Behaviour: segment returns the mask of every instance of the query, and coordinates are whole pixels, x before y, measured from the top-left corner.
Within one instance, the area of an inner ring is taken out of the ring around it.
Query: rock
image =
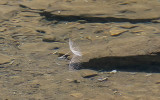
[[[81,93],[73,93],[69,95],[77,98],[79,98],[83,96],[83,94]]]
[[[113,74],[117,73],[117,70],[113,70],[110,72],[107,73],[109,74]]]
[[[100,82],[107,81],[108,79],[108,77],[104,77],[106,78],[102,78],[96,79]]]
[[[145,75],[146,77],[153,76],[151,75],[153,74],[149,73]]]
[[[98,75],[98,73],[96,71],[84,69],[85,70],[81,70],[79,71],[82,77],[84,78],[88,78],[93,77]]]
[[[2,54],[0,54],[0,65],[4,64],[9,63],[14,59],[9,56]]]
[[[113,28],[109,31],[111,36],[117,36],[127,31],[126,29],[117,28]]]
[[[139,27],[137,25],[129,24],[125,24],[120,26],[121,28],[130,29],[137,27]]]
[[[44,35],[43,39],[41,39],[45,42],[63,42],[63,40],[54,36],[55,35]]]
[[[56,37],[53,35],[44,35],[43,40],[45,42],[55,42],[56,41]]]

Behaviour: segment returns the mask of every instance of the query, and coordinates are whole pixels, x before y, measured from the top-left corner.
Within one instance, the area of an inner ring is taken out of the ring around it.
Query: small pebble
[[[109,74],[113,74],[117,73],[117,70],[111,70],[113,71],[109,72]]]
[[[77,98],[79,98],[83,96],[83,94],[81,93],[73,93],[69,95]]]
[[[113,28],[109,31],[111,36],[117,36],[127,31],[126,29],[114,28]]]
[[[88,78],[93,77],[98,75],[99,74],[95,71],[93,70],[89,70],[86,69],[82,70],[79,71],[82,77],[84,78]]]
[[[108,77],[104,77],[106,78],[102,78],[96,79],[100,82],[109,80],[108,79]]]
[[[151,74],[146,74],[145,76],[147,77],[153,75]]]
[[[56,37],[52,35],[44,35],[43,40],[45,42],[55,42],[56,41]]]
[[[128,25],[124,25],[120,26],[121,28],[130,29],[137,27],[138,27],[138,26],[130,24],[126,24]]]
[[[80,83],[82,81],[75,79],[68,79],[66,80],[70,83]]]

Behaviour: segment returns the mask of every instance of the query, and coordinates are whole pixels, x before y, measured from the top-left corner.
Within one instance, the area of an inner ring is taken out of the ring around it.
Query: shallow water
[[[6,55],[6,57],[0,57],[1,61],[0,62],[0,100],[159,100],[160,98],[159,92],[160,92],[159,68],[160,64],[158,59],[159,57],[159,46],[158,39],[160,36],[159,23],[159,19],[155,17],[159,15],[153,13],[160,8],[158,8],[159,3],[156,0],[152,1],[124,1],[119,0],[115,1],[107,1],[103,0],[97,1],[93,0],[83,1],[65,0],[57,1],[29,0],[8,0],[4,1],[0,1],[0,6],[2,14],[0,17],[0,53]],[[69,63],[74,54],[70,52],[69,43],[69,37],[79,47],[82,54],[81,65],[78,70],[69,70]],[[101,7],[105,7],[106,1],[108,5],[110,5],[108,9],[102,11]],[[134,10],[129,7],[135,7],[140,7]],[[58,59],[65,54],[67,55],[62,59]],[[91,6],[87,6],[88,8],[83,8],[86,4]],[[146,55],[153,51],[155,52],[150,55]],[[139,57],[138,53],[145,54]],[[81,5],[79,9],[77,8],[77,4]],[[58,14],[56,9],[61,9]],[[123,12],[122,7],[127,8]],[[97,4],[100,7],[93,7]],[[86,14],[86,9],[88,9],[88,14]],[[128,7],[131,11],[126,10]],[[125,45],[119,45],[118,43],[123,44]],[[138,5],[144,5],[141,7]],[[117,70],[114,72],[111,70]]]

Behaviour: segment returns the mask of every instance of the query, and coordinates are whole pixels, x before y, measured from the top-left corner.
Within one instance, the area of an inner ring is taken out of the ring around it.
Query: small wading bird
[[[71,51],[73,54],[73,56],[69,63],[69,69],[72,70],[80,68],[79,67],[80,61],[82,57],[82,53],[81,53],[79,48],[76,44],[71,41],[71,39],[69,39],[69,47]]]
[[[71,39],[69,39],[69,44],[70,52],[67,53],[60,57],[58,58],[61,59],[66,59],[66,55],[70,53],[71,51],[73,54],[73,56],[69,63],[69,70],[74,70],[79,68],[81,57],[82,59],[82,53],[81,53],[79,48],[76,44],[71,41]]]

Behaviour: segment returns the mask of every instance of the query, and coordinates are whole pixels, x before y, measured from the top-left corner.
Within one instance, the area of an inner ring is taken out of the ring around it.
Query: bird
[[[69,38],[69,46],[70,50],[73,54],[73,56],[69,63],[69,70],[74,70],[79,68],[80,62],[82,58],[82,54],[79,48],[76,44],[77,43],[72,42],[71,38],[70,40]]]

